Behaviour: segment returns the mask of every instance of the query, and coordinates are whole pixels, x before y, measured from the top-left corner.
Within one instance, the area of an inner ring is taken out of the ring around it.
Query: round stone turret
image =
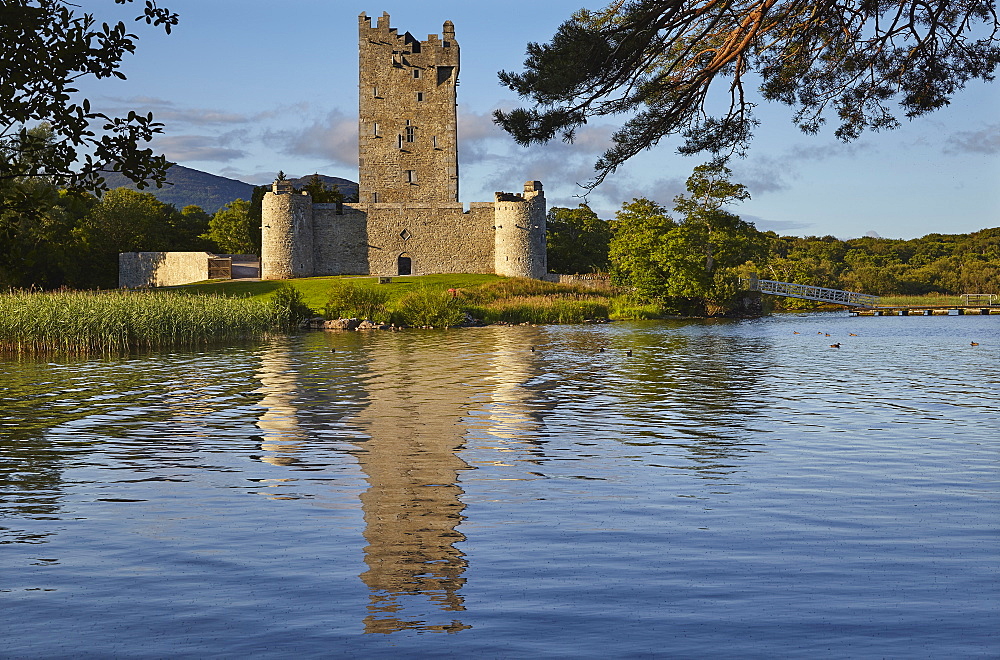
[[[295,194],[287,182],[275,181],[271,192],[265,194],[262,203],[262,220],[261,279],[269,280],[311,276],[314,272],[313,229],[312,197],[307,194]]]
[[[500,275],[541,279],[547,271],[546,236],[546,204],[541,182],[529,181],[525,185],[523,194],[496,192],[494,205],[495,227],[495,272]]]

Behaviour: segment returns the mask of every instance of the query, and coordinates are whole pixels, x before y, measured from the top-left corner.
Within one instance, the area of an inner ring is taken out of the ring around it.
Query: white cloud
[[[318,156],[338,164],[356,167],[358,155],[358,124],[355,116],[346,116],[341,110],[333,110],[323,118],[315,121],[311,124],[297,129],[273,130],[264,132],[263,140],[269,147],[286,154],[296,156]]]
[[[192,135],[160,136],[153,141],[154,149],[162,151],[169,160],[178,162],[203,161],[225,162],[237,159],[246,155],[245,151],[224,146],[224,141],[216,136]]]
[[[214,109],[186,107],[180,106],[168,100],[144,96],[127,98],[115,97],[107,97],[111,105],[102,109],[109,114],[126,115],[131,109],[141,114],[152,112],[154,116],[154,120],[169,125],[183,124],[197,126],[235,124],[243,124],[251,122],[258,117]]]
[[[784,235],[790,232],[809,228],[815,226],[811,223],[792,221],[769,220],[755,215],[739,213],[739,209],[734,209],[734,212],[738,214],[744,221],[751,222],[759,231],[773,231],[779,234]]]
[[[752,195],[780,192],[790,189],[793,181],[797,180],[804,163],[816,163],[833,158],[852,157],[874,148],[870,144],[862,141],[848,144],[837,142],[830,142],[822,144],[795,145],[775,155],[753,153],[745,160],[733,160],[729,165],[733,172],[732,180],[745,185]]]
[[[944,152],[950,154],[970,153],[991,155],[1000,154],[1000,123],[994,123],[973,131],[959,131],[954,133],[944,147]]]

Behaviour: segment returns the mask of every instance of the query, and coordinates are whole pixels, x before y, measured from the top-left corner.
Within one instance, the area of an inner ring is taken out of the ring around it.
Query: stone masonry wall
[[[383,14],[372,28],[370,18],[363,13],[359,16],[359,203],[455,203],[459,201],[458,177],[456,88],[459,69],[459,49],[452,22],[445,22],[442,35],[429,35],[426,41],[419,41],[408,33],[400,34],[389,25],[389,14]]]
[[[368,254],[368,222],[367,215],[363,210],[351,205],[344,204],[339,215],[336,204],[315,204],[313,213],[314,217],[314,275],[369,275]]]
[[[129,288],[167,286],[174,286],[208,279],[208,262],[213,255],[206,252],[133,252],[119,254],[119,286]]]
[[[313,256],[313,205],[310,196],[298,194],[269,192],[265,194],[262,203],[262,243],[260,273],[262,279],[286,279],[311,275],[314,271]]]
[[[370,245],[369,260],[374,275],[394,275],[398,273],[397,260],[400,255],[408,256],[412,263],[412,274],[447,273],[493,273],[493,225],[492,214],[487,217],[482,214],[464,213],[461,204],[445,206],[422,206],[408,204],[398,208],[370,209],[369,238]]]
[[[526,182],[524,194],[496,192],[495,235],[495,274],[515,277],[543,278],[547,270],[545,200],[540,181]]]

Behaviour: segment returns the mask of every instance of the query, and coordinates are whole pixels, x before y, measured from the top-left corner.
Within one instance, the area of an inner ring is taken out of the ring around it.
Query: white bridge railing
[[[828,288],[776,281],[752,278],[742,280],[748,289],[771,295],[776,295],[839,304],[847,306],[868,307],[875,307],[880,300],[878,296]]]

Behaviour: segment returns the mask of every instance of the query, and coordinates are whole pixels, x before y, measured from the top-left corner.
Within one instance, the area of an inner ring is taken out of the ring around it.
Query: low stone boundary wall
[[[180,285],[209,279],[209,260],[216,256],[206,252],[134,252],[119,254],[119,288],[138,288]]]

